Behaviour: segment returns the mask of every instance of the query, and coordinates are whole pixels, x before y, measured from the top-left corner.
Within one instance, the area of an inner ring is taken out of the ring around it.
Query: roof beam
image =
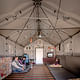
[[[24,30],[24,29],[29,21],[29,18],[28,18],[25,24],[24,25],[24,26],[21,31],[17,39],[16,38],[16,43],[18,41],[20,37]],[[29,17],[31,17],[35,9],[35,7],[33,7],[33,9],[30,14]]]
[[[43,30],[56,30],[54,29],[58,30],[71,29],[80,29],[80,27],[71,27],[69,28],[61,28],[49,29],[40,29]],[[7,29],[9,28],[2,28],[4,29],[0,29],[1,30],[24,30],[22,29],[18,28],[20,29],[14,28],[9,29],[11,28]],[[38,30],[36,29],[23,29],[26,30]]]
[[[71,37],[66,38],[68,39],[63,40],[63,42],[71,38],[76,35],[80,33],[80,30],[78,31],[72,35],[71,36]],[[61,42],[56,45],[57,46],[58,45],[62,43],[62,42]]]
[[[9,40],[21,46],[21,47],[25,47],[24,46],[18,43],[17,43],[9,38],[2,34],[0,34],[0,36],[4,37],[4,38]]]
[[[50,42],[53,41],[51,38],[51,41],[48,39],[50,38],[45,35],[47,34],[42,33],[44,36],[44,38],[41,38],[44,40],[45,38],[47,42],[55,46],[56,45],[52,42]]]
[[[40,7],[42,11],[46,17],[47,19],[48,17],[48,20],[51,25],[55,31],[58,35],[61,41],[63,41],[60,35],[56,29],[55,30],[55,26],[53,26],[52,22],[50,20],[42,7]]]

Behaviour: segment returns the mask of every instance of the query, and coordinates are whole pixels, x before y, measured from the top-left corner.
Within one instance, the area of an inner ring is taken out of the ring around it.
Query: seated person
[[[12,72],[17,73],[18,72],[22,72],[20,73],[24,72],[28,72],[29,71],[31,67],[29,66],[26,70],[24,66],[25,65],[20,64],[18,60],[18,59],[17,55],[15,58],[14,56],[14,59],[12,63]]]
[[[21,57],[20,55],[18,60],[20,64],[24,64],[22,62],[22,55]]]
[[[23,55],[26,57],[25,64],[26,62],[26,66],[29,65],[29,56],[26,54]]]
[[[26,59],[25,55],[22,60],[22,65],[23,63],[25,70],[27,68],[25,60],[26,60]]]
[[[56,58],[55,65],[60,64],[60,60]]]
[[[26,59],[25,55],[22,60],[22,64],[26,65],[25,61]]]
[[[16,56],[13,61],[12,64],[12,72],[20,72],[24,71],[24,66],[19,63],[18,58],[17,56]]]

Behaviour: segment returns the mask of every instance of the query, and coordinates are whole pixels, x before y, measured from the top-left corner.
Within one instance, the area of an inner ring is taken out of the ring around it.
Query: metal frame
[[[17,42],[14,41],[2,34],[0,34],[0,36],[4,37],[4,38],[13,42],[15,43]],[[25,47],[24,46],[18,43],[16,44],[20,45],[21,47]]]
[[[17,43],[18,44],[22,46],[22,45],[18,43],[18,41],[23,32],[23,31],[30,30],[37,30],[38,32],[42,30],[52,30],[53,31],[54,30],[58,35],[61,41],[60,43],[61,43],[75,35],[76,33],[80,32],[80,30],[74,34],[72,35],[70,35],[64,31],[62,31],[63,30],[68,29],[80,29],[80,27],[76,27],[66,28],[56,28],[56,26],[58,19],[60,11],[61,4],[61,0],[59,0],[59,6],[57,12],[56,21],[54,26],[52,22],[53,21],[51,21],[43,8],[42,9],[41,2],[43,0],[32,0],[35,2],[33,3],[34,5],[32,12],[31,12],[29,17],[26,17],[27,20],[26,21],[22,29],[15,29],[17,28],[11,29],[0,29],[1,30],[13,30],[14,31],[18,30],[22,31],[20,32],[18,37],[17,37],[16,41],[14,41],[10,39],[8,39],[12,41],[16,44]],[[48,20],[50,24],[53,29],[40,29],[40,22],[39,21],[40,19],[44,19]],[[25,29],[25,28],[28,23],[30,19],[36,19],[38,24],[38,28],[36,29]],[[64,40],[63,41],[62,37],[57,30],[61,30],[64,34],[68,35],[69,38],[68,38]],[[39,18],[39,8],[40,8],[46,17],[47,18]],[[31,16],[33,13],[35,9],[36,7],[37,9],[37,16],[38,14],[37,18],[32,18]],[[5,20],[9,21],[8,20],[8,17],[3,20]],[[7,37],[1,34],[0,35],[6,38]],[[46,39],[46,34],[45,37]],[[16,17],[15,15],[14,17]],[[49,42],[50,42],[50,41],[49,40]],[[15,46],[16,48],[16,45]]]
[[[40,7],[43,12],[48,19],[49,22],[55,31],[58,35],[61,41],[63,41],[60,35],[56,29],[55,26],[54,27],[52,23],[45,12],[42,7]]]
[[[16,43],[18,41],[20,37],[24,30],[24,29],[29,21],[29,18],[28,18],[26,22],[19,35],[17,39],[16,38]],[[35,7],[33,7],[33,9],[29,17],[32,17],[30,16],[33,14]]]
[[[80,30],[78,31],[72,35],[68,38],[63,41],[63,42],[67,40],[80,33]],[[62,43],[62,42],[55,45],[57,46]]]
[[[43,30],[59,30],[72,29],[80,29],[80,27],[71,27],[69,28],[61,28],[49,29],[40,29]],[[1,30],[24,30],[22,29],[12,28],[13,29],[8,28],[10,29],[4,28],[0,29]],[[23,29],[25,30],[38,30],[36,29],[32,29],[34,28],[30,29],[29,28],[27,29]]]

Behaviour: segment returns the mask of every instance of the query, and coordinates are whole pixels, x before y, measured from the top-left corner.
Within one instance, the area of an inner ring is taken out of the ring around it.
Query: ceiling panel
[[[39,26],[40,27],[42,36],[43,36],[42,39],[54,45],[55,45],[61,42],[62,41],[66,40],[68,38],[73,35],[80,30],[80,0],[61,0],[61,6],[60,3],[60,0],[44,0],[40,1],[42,2],[41,6],[39,6],[39,18],[38,15],[37,5],[35,9],[34,7],[33,2],[32,0],[0,0],[0,34],[4,35],[5,36],[10,38],[11,40],[16,41],[18,39],[17,43],[24,45],[22,46],[27,46],[25,45],[30,44],[30,38],[34,39],[32,40],[34,41],[38,39],[38,28]],[[38,19],[42,20],[41,21],[38,27],[37,18]],[[24,28],[25,30],[22,29]],[[14,30],[11,29],[16,29]],[[60,7],[58,6],[60,5]],[[33,10],[34,8],[34,12]],[[2,29],[4,30],[1,30]]]

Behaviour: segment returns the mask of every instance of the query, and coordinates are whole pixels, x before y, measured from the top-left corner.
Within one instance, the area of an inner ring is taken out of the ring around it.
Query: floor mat
[[[23,73],[18,73],[12,74],[5,79],[3,80],[55,80],[55,79],[51,74],[48,69],[45,65],[37,65],[33,66],[33,68],[29,71],[31,72]]]

